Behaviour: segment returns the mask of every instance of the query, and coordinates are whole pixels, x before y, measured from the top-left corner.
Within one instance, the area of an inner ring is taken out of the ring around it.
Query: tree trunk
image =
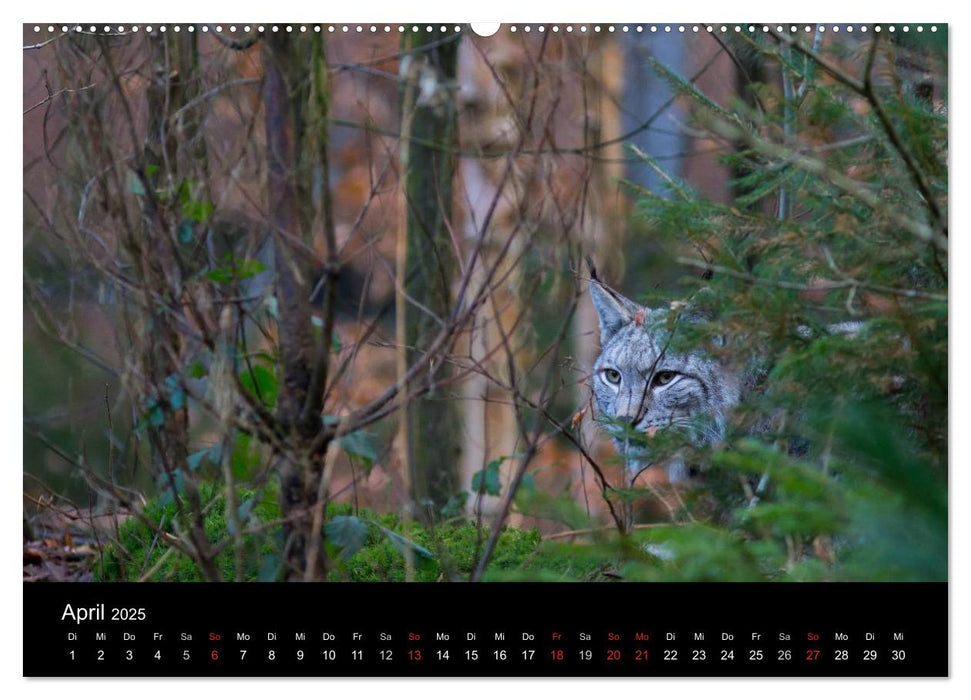
[[[402,122],[408,126],[403,135],[408,140],[405,191],[408,281],[404,284],[408,297],[422,306],[410,305],[407,310],[406,337],[409,365],[425,350],[441,330],[441,323],[452,311],[451,289],[456,268],[456,255],[450,232],[452,217],[453,183],[456,169],[457,125],[454,92],[458,41],[440,42],[430,34],[420,33],[408,37],[412,54],[403,96]],[[433,384],[447,378],[451,371],[446,363],[431,372],[432,390],[408,407],[407,451],[412,495],[420,516],[433,518],[459,489],[458,469],[461,458],[460,425],[456,409],[448,388],[436,388]]]
[[[485,470],[490,461],[506,457],[500,464],[501,483],[508,483],[508,475],[515,472],[518,461],[514,456],[519,435],[511,392],[489,381],[488,374],[510,380],[506,353],[490,353],[508,337],[517,353],[515,366],[529,366],[524,345],[516,342],[516,321],[522,313],[521,272],[507,261],[516,258],[518,241],[514,241],[496,276],[507,281],[492,292],[493,300],[479,309],[460,345],[485,372],[473,373],[463,384],[462,416],[465,442],[461,467],[461,486],[473,494],[466,510],[480,517],[493,514],[501,499],[471,486],[476,473]],[[512,151],[523,134],[513,103],[500,97],[497,74],[511,94],[524,94],[527,76],[520,68],[528,56],[512,37],[499,34],[476,46],[470,40],[460,48],[459,61],[463,117],[462,149],[475,153]],[[477,289],[486,282],[487,271],[496,264],[503,242],[514,234],[514,227],[521,222],[529,168],[508,172],[505,158],[463,157],[459,163],[462,192],[459,200],[467,203],[462,230],[462,249],[468,265],[475,257],[480,262],[472,269],[470,288]],[[480,241],[481,228],[488,224],[488,234]]]
[[[308,78],[310,43],[281,33],[266,35],[264,55],[265,73],[263,98],[265,110],[268,182],[268,207],[274,247],[275,289],[279,315],[278,330],[280,353],[280,388],[277,401],[277,416],[288,450],[277,455],[281,486],[281,508],[285,521],[285,562],[289,578],[303,578],[306,570],[323,571],[322,548],[316,548],[318,561],[307,562],[308,549],[313,538],[313,513],[323,469],[322,451],[312,453],[310,447],[321,426],[320,412],[305,411],[311,382],[313,347],[310,299],[311,271],[309,263],[311,207],[309,198],[306,130],[309,103]]]

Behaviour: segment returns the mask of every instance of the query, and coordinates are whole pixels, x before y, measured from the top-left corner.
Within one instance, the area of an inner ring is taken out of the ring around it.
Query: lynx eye
[[[617,370],[612,368],[608,368],[603,370],[603,376],[606,382],[610,384],[616,385],[620,383],[621,379],[621,373]]]
[[[654,381],[655,385],[661,386],[670,383],[677,375],[677,373],[672,371],[662,371],[655,374]]]

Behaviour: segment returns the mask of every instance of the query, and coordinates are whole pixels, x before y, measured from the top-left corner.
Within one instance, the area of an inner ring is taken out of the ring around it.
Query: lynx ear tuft
[[[638,313],[643,320],[645,310],[622,295],[608,287],[596,278],[592,277],[589,287],[592,301],[598,316],[601,334],[601,345],[605,345],[616,332],[638,318]]]
[[[595,264],[591,255],[588,254],[585,256],[585,260],[589,269],[590,276],[591,280],[596,282],[600,282],[600,281]]]

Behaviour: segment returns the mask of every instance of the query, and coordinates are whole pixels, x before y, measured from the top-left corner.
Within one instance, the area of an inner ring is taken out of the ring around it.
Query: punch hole
[[[497,33],[501,27],[501,23],[473,23],[470,25],[473,32],[480,37],[488,37]]]

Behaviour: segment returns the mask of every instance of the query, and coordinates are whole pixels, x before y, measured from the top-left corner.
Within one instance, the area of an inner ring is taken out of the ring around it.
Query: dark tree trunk
[[[306,156],[306,128],[309,105],[308,78],[310,42],[280,34],[267,34],[264,51],[265,73],[263,99],[265,110],[268,182],[268,206],[273,239],[280,354],[280,387],[277,406],[277,418],[286,442],[286,452],[277,455],[281,486],[281,507],[286,523],[284,528],[286,566],[289,578],[300,578],[308,568],[323,571],[323,561],[307,562],[308,549],[313,538],[313,509],[317,502],[323,463],[321,450],[311,451],[311,445],[322,427],[319,413],[305,412],[312,373],[313,346],[310,299],[312,273],[308,252],[311,248],[310,226],[309,165]]]
[[[453,309],[451,288],[456,268],[456,255],[450,231],[452,220],[453,181],[457,163],[457,125],[454,87],[457,68],[458,41],[442,42],[431,34],[419,33],[410,36],[412,79],[407,81],[402,102],[406,111],[413,104],[412,114],[402,114],[403,122],[411,125],[406,178],[408,295],[435,316],[410,304],[407,313],[407,340],[409,365],[421,355],[441,330],[440,319],[446,320]],[[461,453],[459,411],[448,395],[449,389],[433,387],[451,373],[448,364],[440,364],[432,373],[433,388],[426,396],[412,402],[407,411],[412,493],[420,517],[434,517],[458,490]],[[434,93],[420,87],[433,80],[436,85]]]

